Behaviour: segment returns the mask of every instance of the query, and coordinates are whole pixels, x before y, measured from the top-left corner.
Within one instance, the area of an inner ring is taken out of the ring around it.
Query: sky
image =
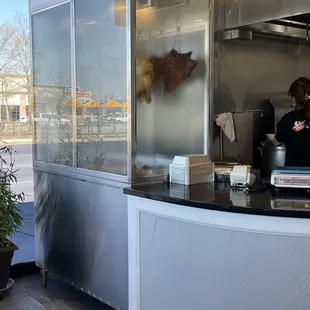
[[[11,21],[14,15],[18,10],[18,12],[27,13],[28,11],[28,0],[0,0],[1,1],[0,20],[0,24],[6,23]]]

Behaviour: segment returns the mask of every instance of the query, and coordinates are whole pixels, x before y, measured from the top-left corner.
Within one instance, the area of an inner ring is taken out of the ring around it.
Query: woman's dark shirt
[[[302,110],[295,110],[284,115],[278,124],[277,128],[277,132],[275,138],[279,142],[285,144],[286,148],[286,152],[285,165],[295,167],[310,167],[310,121],[305,119],[304,114]]]

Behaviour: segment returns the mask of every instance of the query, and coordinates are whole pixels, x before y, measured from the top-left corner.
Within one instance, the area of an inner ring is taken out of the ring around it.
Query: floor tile
[[[29,276],[25,278],[21,281],[21,285],[23,289],[27,294],[40,302],[44,304],[54,301],[58,299],[68,298],[72,298],[76,293],[76,289],[66,283],[62,281],[51,279],[49,277],[48,281],[47,288],[42,288],[41,283],[41,279],[40,275],[32,275],[34,276]]]
[[[3,310],[47,310],[48,308],[31,297],[29,296],[25,296],[27,297],[23,297],[15,299],[9,300],[4,299],[6,300],[0,302],[0,309]]]
[[[12,291],[4,296],[4,301],[0,301],[0,309],[3,310],[71,310],[111,310],[113,309],[78,290],[66,283],[57,279],[49,278],[47,288],[45,289],[41,287],[41,278],[39,274],[23,277],[16,280]]]
[[[22,282],[22,286],[26,293],[43,304],[48,308],[52,310],[69,310],[73,309],[82,310],[111,310],[111,308],[84,293],[80,291],[68,284],[60,280],[51,278],[49,276],[48,281],[47,288],[45,289],[41,287],[41,280],[40,275],[33,275],[25,278]]]
[[[12,299],[17,299],[19,298],[28,296],[28,295],[23,289],[21,285],[21,281],[19,280],[20,279],[16,280],[14,285],[12,289],[9,293],[5,294],[5,298],[4,296],[5,301],[14,300]],[[0,304],[0,309],[2,310],[1,303]]]
[[[87,298],[79,298],[77,299],[65,299],[57,300],[53,302],[45,304],[46,307],[51,310],[75,310],[73,309],[82,310],[110,310],[112,309],[99,302],[94,301]]]

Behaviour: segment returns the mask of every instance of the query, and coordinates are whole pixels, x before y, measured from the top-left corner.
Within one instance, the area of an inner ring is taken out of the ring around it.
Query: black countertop
[[[310,218],[310,193],[304,190],[283,189],[279,190],[277,189],[267,188],[262,191],[258,191],[246,193],[241,190],[232,190],[229,184],[221,183],[217,184],[206,184],[186,186],[174,184],[159,184],[137,185],[124,189],[125,194],[154,200],[191,207],[205,209],[220,211],[249,214],[284,217],[305,218]]]

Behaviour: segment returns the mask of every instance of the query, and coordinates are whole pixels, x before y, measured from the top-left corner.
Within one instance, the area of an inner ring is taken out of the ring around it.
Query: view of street
[[[25,192],[25,202],[31,202],[34,200],[33,177],[32,153],[32,144],[17,144],[13,146],[14,153],[13,154],[13,160],[15,161],[14,165],[15,169],[18,169],[17,177],[18,179],[18,183],[13,185],[14,190],[17,192]],[[3,158],[7,161],[9,160],[9,156],[4,154]]]
[[[32,144],[27,140],[21,140],[19,141],[7,141],[7,144],[13,146],[13,154],[12,158],[14,162],[14,169],[19,170],[16,174],[17,178],[17,184],[13,184],[12,188],[18,193],[24,192],[25,196],[25,201],[20,207],[21,212],[23,219],[23,225],[18,229],[18,233],[10,238],[11,241],[18,246],[19,250],[15,253],[14,258],[12,263],[15,264],[22,263],[34,260],[34,212],[33,208],[34,194],[33,169],[32,160]],[[9,165],[11,159],[9,155],[5,154],[0,154]],[[0,144],[1,148],[4,144]]]

